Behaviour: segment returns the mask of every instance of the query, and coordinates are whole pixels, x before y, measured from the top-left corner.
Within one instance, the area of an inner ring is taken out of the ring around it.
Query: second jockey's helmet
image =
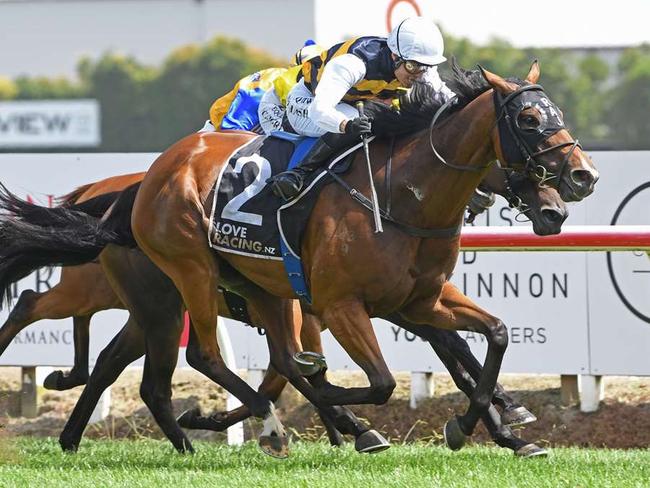
[[[299,49],[295,54],[293,60],[294,65],[300,65],[309,60],[319,55],[324,49],[323,47],[315,43],[311,40],[307,40],[302,48]]]
[[[443,56],[444,44],[441,32],[432,20],[421,17],[411,17],[404,20],[391,31],[387,39],[388,47],[395,55],[404,60],[408,60],[415,61],[421,64],[431,66],[438,65],[447,59]]]

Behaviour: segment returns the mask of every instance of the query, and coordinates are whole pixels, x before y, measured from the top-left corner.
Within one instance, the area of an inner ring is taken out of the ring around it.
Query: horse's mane
[[[429,84],[416,82],[409,92],[400,95],[399,100],[400,111],[396,111],[385,104],[375,101],[368,101],[365,108],[365,113],[373,119],[373,133],[379,136],[397,136],[412,133],[427,128],[430,124],[435,114],[445,101],[441,95]],[[478,69],[472,70],[467,70],[459,66],[456,60],[453,56],[450,61],[451,73],[442,75],[443,82],[457,95],[458,101],[444,113],[445,117],[460,110],[483,93],[492,88]],[[507,80],[522,85],[523,81],[514,79]]]

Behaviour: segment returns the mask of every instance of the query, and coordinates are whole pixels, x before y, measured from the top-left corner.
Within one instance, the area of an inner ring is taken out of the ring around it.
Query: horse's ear
[[[501,77],[487,70],[480,65],[477,65],[486,81],[495,89],[504,94],[508,94],[514,91],[516,88],[511,84]]]
[[[535,59],[532,64],[528,74],[525,80],[532,84],[536,84],[539,79],[540,73],[540,68],[539,63],[537,59]]]

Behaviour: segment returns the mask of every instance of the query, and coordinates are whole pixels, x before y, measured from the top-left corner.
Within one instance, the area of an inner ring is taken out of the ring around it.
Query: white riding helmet
[[[389,49],[396,55],[405,60],[415,61],[421,64],[431,66],[437,65],[447,60],[443,55],[444,47],[443,39],[439,29],[434,22],[423,17],[411,17],[404,20],[395,28],[390,33],[387,40]]]

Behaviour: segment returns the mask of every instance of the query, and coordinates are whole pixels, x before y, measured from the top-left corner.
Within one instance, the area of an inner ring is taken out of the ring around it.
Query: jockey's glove
[[[345,133],[351,135],[355,135],[366,136],[372,134],[372,119],[364,115],[348,121],[345,127]]]

